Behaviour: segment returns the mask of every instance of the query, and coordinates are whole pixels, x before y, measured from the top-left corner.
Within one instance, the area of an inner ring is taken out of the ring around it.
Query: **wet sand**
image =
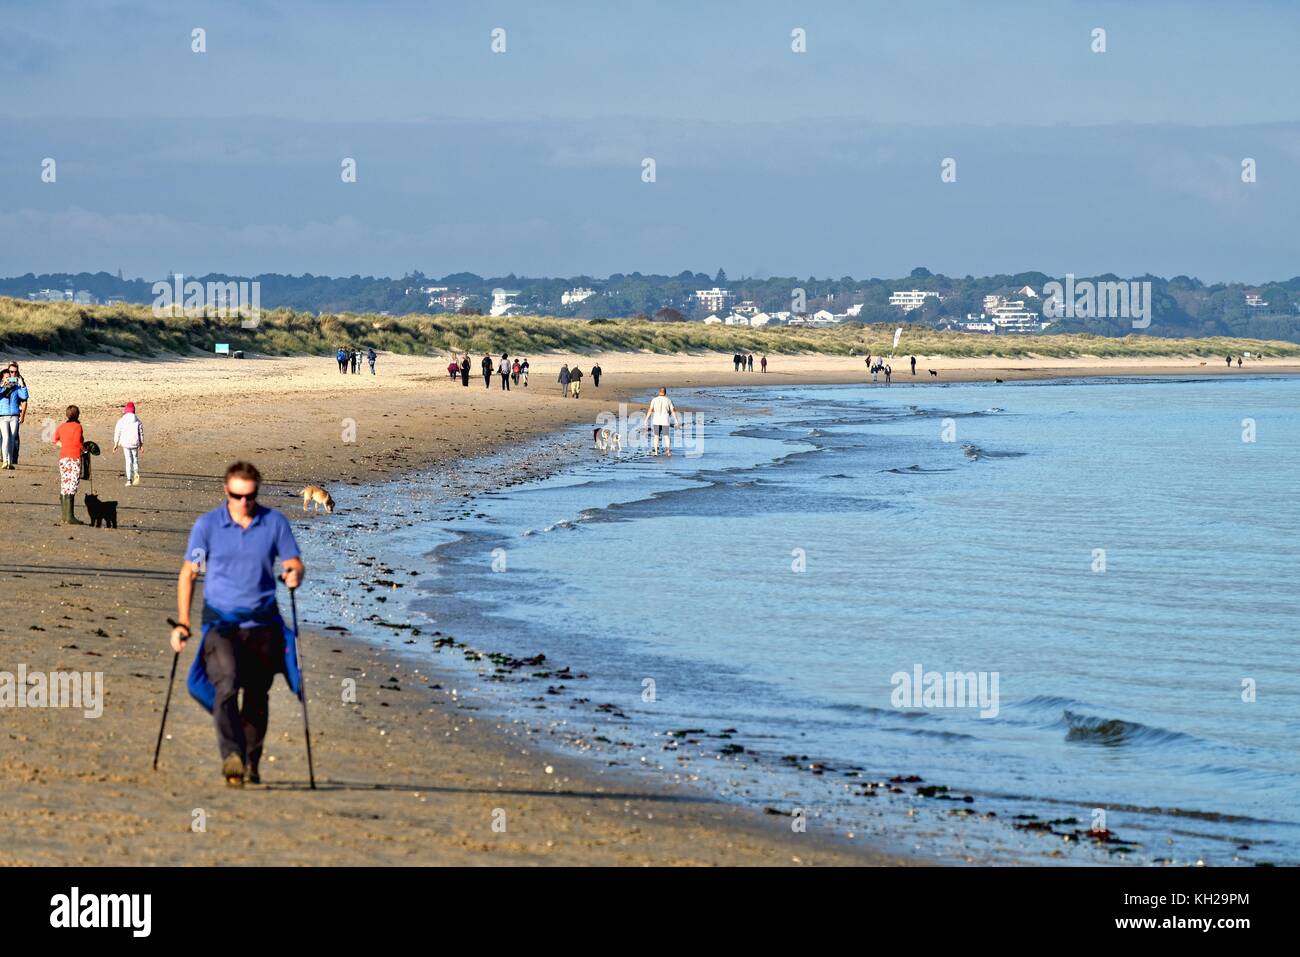
[[[0,576],[0,671],[102,671],[106,688],[102,718],[56,708],[1,710],[0,864],[791,864],[908,863],[833,833],[791,833],[787,822],[707,799],[700,794],[548,754],[452,703],[438,673],[415,675],[391,653],[308,625],[304,644],[318,790],[308,791],[300,708],[280,680],[275,687],[262,786],[233,792],[220,781],[212,722],[184,691],[183,678],[196,644],[182,655],[159,772],[149,768],[171,662],[165,618],[174,613],[174,580],[193,518],[220,503],[220,474],[234,458],[251,458],[266,475],[264,500],[299,521],[353,521],[344,514],[304,518],[291,493],[307,483],[336,487],[434,468],[451,477],[475,467],[473,458],[617,408],[617,402],[656,386],[764,385],[865,380],[861,358],[774,357],[770,374],[733,372],[728,356],[600,356],[606,374],[598,391],[587,377],[582,400],[562,399],[555,372],[566,358],[588,370],[591,357],[535,356],[531,386],[506,393],[472,376],[469,389],[448,380],[445,358],[380,357],[378,377],[340,375],[332,359],[20,359],[33,396],[19,470],[0,473]],[[40,442],[44,422],[59,422],[66,403],[79,404],[87,436],[105,447],[92,472],[99,497],[118,502],[119,529],[59,526],[54,453]],[[1294,372],[1294,364],[1255,362],[1240,370],[1183,361],[935,360],[917,367],[939,369],[943,381],[1078,375]],[[110,452],[112,425],[127,399],[136,401],[146,429],[142,487],[123,488],[120,457]],[[553,463],[522,454],[501,481],[539,474]],[[342,701],[341,681],[356,679],[356,703]],[[302,591],[305,618],[312,598],[311,583]]]

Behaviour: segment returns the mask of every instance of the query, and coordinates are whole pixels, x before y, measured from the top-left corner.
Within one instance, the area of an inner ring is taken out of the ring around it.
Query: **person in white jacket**
[[[129,401],[124,408],[124,413],[115,425],[114,434],[114,450],[121,448],[124,454],[127,486],[140,485],[139,464],[139,452],[143,445],[143,426],[136,413],[135,404]]]

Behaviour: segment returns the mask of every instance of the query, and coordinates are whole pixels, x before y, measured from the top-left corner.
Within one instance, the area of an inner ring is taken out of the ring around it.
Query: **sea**
[[[447,674],[458,705],[605,772],[653,776],[671,788],[744,804],[807,831],[947,864],[1300,865],[1300,603],[1295,582],[1300,566],[1300,379],[1273,376],[1106,378],[954,384],[899,376],[892,385],[760,386],[746,373],[743,387],[672,391],[683,419],[672,457],[652,455],[638,430],[640,402],[535,444],[557,464],[541,479],[455,490],[435,474],[340,490],[338,522],[312,522],[300,536],[315,576],[349,583],[319,599],[320,617],[396,649],[426,673]],[[622,436],[621,449],[596,450],[591,428],[603,424]],[[498,468],[490,458],[472,466],[487,478]]]

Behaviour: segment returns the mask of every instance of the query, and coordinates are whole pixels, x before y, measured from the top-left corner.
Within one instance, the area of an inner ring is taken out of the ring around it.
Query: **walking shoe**
[[[250,764],[248,768],[247,779],[249,783],[256,785],[261,783],[260,774],[259,769],[257,765]]]
[[[222,772],[228,786],[235,787],[244,787],[244,764],[242,758],[237,754],[232,753],[226,757],[223,763]]]

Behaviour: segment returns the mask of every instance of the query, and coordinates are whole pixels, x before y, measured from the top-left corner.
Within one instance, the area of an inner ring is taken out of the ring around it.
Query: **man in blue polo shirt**
[[[301,689],[294,650],[295,634],[283,623],[276,600],[275,562],[282,562],[284,582],[292,590],[301,584],[305,569],[288,521],[280,512],[256,503],[261,477],[254,465],[238,461],[227,470],[224,483],[225,503],[200,517],[193,527],[178,580],[177,623],[171,634],[171,647],[179,653],[191,636],[190,611],[195,582],[201,572],[205,575],[201,642],[187,682],[191,695],[213,713],[226,783],[239,788],[247,780],[260,784],[259,766],[268,720],[268,693],[276,672],[284,674],[295,693]],[[237,699],[242,687],[243,701]]]

